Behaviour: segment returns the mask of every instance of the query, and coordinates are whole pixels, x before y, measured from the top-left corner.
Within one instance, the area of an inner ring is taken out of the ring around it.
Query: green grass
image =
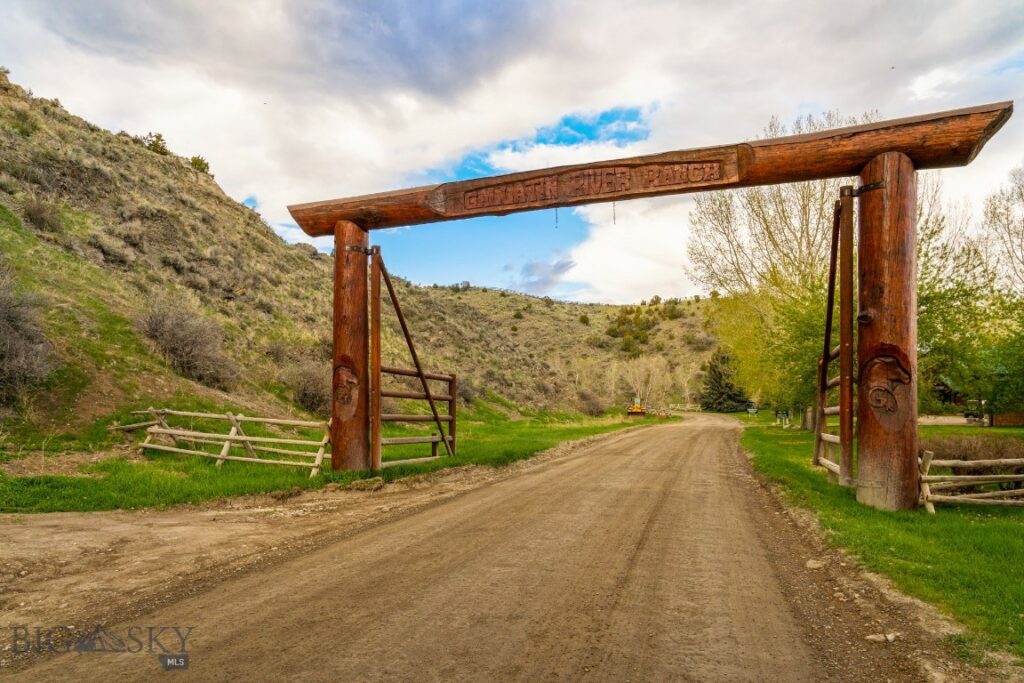
[[[754,454],[753,466],[766,477],[781,484],[792,503],[815,511],[832,544],[847,549],[870,569],[888,576],[898,589],[938,606],[971,629],[971,635],[950,640],[949,647],[959,653],[970,653],[974,647],[1006,649],[1024,657],[1024,512],[1018,508],[977,508],[966,506],[939,506],[937,514],[931,516],[923,511],[883,512],[856,503],[854,491],[829,483],[824,471],[810,466],[813,440],[812,433],[754,425],[745,430],[742,445]],[[923,427],[926,434],[958,433],[959,427]],[[1012,437],[1024,430],[983,430]]]
[[[124,442],[125,437],[122,433],[109,431],[108,427],[114,424],[128,424],[149,419],[144,416],[131,415],[133,411],[147,409],[150,403],[144,400],[128,402],[120,406],[113,412],[105,415],[80,428],[45,431],[26,419],[12,419],[5,422],[0,434],[0,462],[16,458],[26,453],[41,452],[52,457],[58,457],[60,452],[85,451],[98,451]],[[246,412],[236,405],[204,399],[191,394],[179,393],[173,398],[162,403],[182,411],[205,412],[222,414],[229,411],[235,413]],[[221,425],[214,421],[190,420],[173,425],[190,428],[205,427],[220,429]],[[66,368],[57,371],[57,377],[63,378]],[[253,431],[252,436],[264,435]]]
[[[373,475],[367,472],[325,472],[315,479],[308,479],[308,469],[229,462],[216,469],[213,459],[153,452],[144,463],[112,458],[87,468],[87,476],[0,477],[0,512],[83,511],[138,508],[200,502],[227,496],[263,493],[294,488],[318,488],[330,482],[346,483]],[[539,414],[535,417],[512,421],[484,402],[478,402],[473,411],[464,411],[459,420],[459,451],[456,457],[386,468],[380,475],[387,480],[469,464],[496,466],[506,465],[566,441],[609,432],[638,424],[653,424],[657,419],[629,420],[623,417],[586,418],[577,416]],[[389,460],[430,455],[429,445],[385,448],[385,459]],[[246,425],[246,434],[256,436],[270,433],[258,425]],[[315,430],[298,430],[302,438],[320,438]],[[194,427],[214,426],[201,419],[187,423]],[[215,412],[223,412],[223,406],[204,406]],[[223,424],[216,426],[223,433]]]

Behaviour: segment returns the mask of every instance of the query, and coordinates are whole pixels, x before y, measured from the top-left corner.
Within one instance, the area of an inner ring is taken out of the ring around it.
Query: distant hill
[[[303,382],[326,383],[329,372],[332,258],[306,245],[287,245],[253,210],[227,197],[202,164],[170,154],[159,137],[111,133],[65,111],[57,101],[35,98],[0,72],[0,262],[13,272],[18,296],[34,299],[52,363],[45,380],[20,390],[3,414],[6,424],[52,434],[82,429],[128,407],[200,400],[274,414],[302,412],[295,399],[315,408],[303,393]],[[415,286],[401,280],[398,291],[427,368],[458,372],[466,401],[487,400],[509,407],[595,411],[622,404],[632,391],[624,379],[636,369],[630,359],[643,355],[662,378],[661,400],[683,400],[696,389],[696,377],[714,342],[704,331],[700,302],[672,301],[634,307],[566,303],[494,289],[460,286]],[[207,331],[223,337],[222,351],[212,357],[223,375],[213,380],[175,365],[146,319],[155,311],[184,313],[184,320],[206,321]],[[396,322],[390,317],[384,343],[386,362],[408,365]]]

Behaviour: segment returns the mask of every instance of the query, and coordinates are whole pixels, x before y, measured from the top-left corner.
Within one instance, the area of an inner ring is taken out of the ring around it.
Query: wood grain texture
[[[884,186],[860,194],[860,210],[858,347],[859,376],[857,410],[858,454],[857,501],[882,509],[897,510],[917,507],[919,498],[919,477],[917,443],[917,360],[916,175],[912,159],[903,154],[890,151],[872,160],[860,173],[861,187],[881,182]]]
[[[1013,102],[1000,103],[801,135],[570,166],[560,167],[289,206],[289,211],[304,231],[313,236],[332,234],[338,221],[351,221],[368,230],[420,224],[485,215],[503,215],[516,212],[722,188],[749,186],[855,175],[875,156],[893,150],[907,155],[917,169],[967,165],[1012,113]]]
[[[840,310],[839,325],[840,334],[839,363],[840,382],[839,389],[841,452],[839,482],[846,487],[854,484],[854,456],[853,452],[854,440],[854,336],[853,331],[854,309],[854,199],[852,186],[843,186],[840,193],[839,261],[838,277]]]
[[[348,246],[366,250],[368,243],[368,233],[352,222],[340,220],[335,231],[335,265],[333,303],[333,352],[331,441],[332,445],[331,462],[333,470],[361,470],[370,468],[369,425],[369,394],[368,347],[369,337],[367,303],[368,294],[367,257],[363,251],[349,251]]]

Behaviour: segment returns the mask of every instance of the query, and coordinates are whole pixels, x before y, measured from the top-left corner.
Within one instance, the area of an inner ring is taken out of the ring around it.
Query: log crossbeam
[[[872,158],[887,152],[900,152],[909,157],[917,170],[967,165],[1011,115],[1013,102],[999,103],[800,135],[546,169],[289,206],[289,211],[303,230],[312,236],[331,235],[339,221],[351,221],[367,231],[464,218],[615,201],[626,199],[857,175]]]

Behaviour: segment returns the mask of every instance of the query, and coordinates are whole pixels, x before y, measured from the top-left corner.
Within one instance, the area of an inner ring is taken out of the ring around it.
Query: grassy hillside
[[[65,111],[57,101],[34,98],[0,71],[0,266],[13,274],[14,295],[32,305],[48,350],[46,374],[16,387],[0,409],[0,441],[9,453],[22,448],[90,449],[105,445],[105,425],[144,405],[210,405],[278,415],[304,412],[295,400],[311,381],[320,392],[328,378],[331,258],[308,246],[285,244],[254,211],[228,197],[202,167],[167,151],[157,139],[110,133]],[[631,391],[625,379],[636,356],[650,357],[663,381],[663,399],[684,400],[713,341],[704,332],[700,303],[664,302],[634,308],[566,303],[479,287],[418,287],[402,281],[398,290],[427,368],[458,372],[465,401],[482,400],[510,412],[545,409],[596,412],[622,403]],[[208,321],[209,329],[218,375],[214,380],[183,370],[145,323],[152,310],[184,312],[186,320]],[[389,317],[384,342],[386,362],[408,365],[396,321]]]

